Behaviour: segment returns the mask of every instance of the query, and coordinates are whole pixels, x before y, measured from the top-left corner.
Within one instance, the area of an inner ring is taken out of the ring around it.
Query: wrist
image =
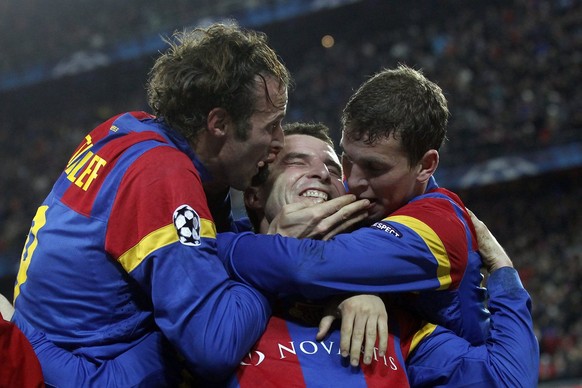
[[[502,268],[507,267],[513,268],[513,263],[508,259],[498,259],[492,265],[488,266],[488,273],[492,273],[497,270]]]

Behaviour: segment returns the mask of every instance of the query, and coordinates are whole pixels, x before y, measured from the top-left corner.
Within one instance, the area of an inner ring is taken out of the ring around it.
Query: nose
[[[316,159],[311,162],[310,166],[309,177],[318,179],[322,181],[329,181],[331,175],[328,167],[322,160]]]
[[[348,168],[344,168],[345,180],[347,182],[348,190],[353,193],[356,192],[362,192],[368,186],[368,182],[366,177],[358,166],[352,163]]]
[[[275,129],[273,133],[273,137],[270,145],[269,152],[268,156],[266,160],[267,163],[271,163],[275,160],[277,155],[283,148],[285,143],[283,130],[281,125],[278,125],[276,129]]]

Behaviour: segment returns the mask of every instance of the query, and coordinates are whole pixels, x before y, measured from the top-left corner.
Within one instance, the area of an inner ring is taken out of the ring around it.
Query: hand
[[[362,352],[362,344],[364,344],[364,364],[370,364],[374,355],[375,342],[378,337],[378,356],[383,357],[386,353],[388,338],[388,316],[383,300],[373,295],[358,295],[343,300],[336,308],[336,303],[329,303],[327,315],[322,318],[316,338],[321,341],[328,332],[335,318],[341,318],[341,330],[340,349],[343,357],[350,357],[350,364],[355,367],[359,365],[360,356]]]
[[[14,308],[4,295],[0,294],[0,313],[4,320],[9,321],[10,321],[14,313]]]
[[[269,227],[268,234],[278,234],[300,238],[320,238],[327,240],[339,233],[353,226],[367,217],[368,200],[361,200],[355,201],[356,197],[351,194],[347,194],[320,204],[315,204],[311,201],[299,202],[285,205],[279,214],[274,218]]]
[[[489,273],[490,273],[502,267],[514,267],[509,257],[503,248],[489,230],[485,224],[481,221],[468,209],[472,221],[475,227],[479,249],[483,262]]]

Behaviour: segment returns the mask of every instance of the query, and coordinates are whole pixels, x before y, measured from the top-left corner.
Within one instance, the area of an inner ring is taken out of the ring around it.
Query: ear
[[[431,149],[426,152],[421,159],[418,165],[418,171],[417,180],[422,183],[424,183],[433,175],[437,168],[439,163],[439,155],[437,150]]]
[[[258,212],[262,212],[264,204],[262,198],[262,193],[260,188],[254,186],[250,186],[243,192],[243,196],[245,207],[253,211]]]
[[[228,127],[231,125],[231,118],[226,109],[218,107],[219,108],[213,108],[209,113],[207,117],[207,128],[209,132],[213,135],[217,137],[223,137],[226,135]]]

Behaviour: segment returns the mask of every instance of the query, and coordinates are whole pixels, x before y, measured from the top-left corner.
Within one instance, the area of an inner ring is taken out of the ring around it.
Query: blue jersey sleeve
[[[537,383],[539,364],[539,346],[533,330],[530,297],[522,286],[516,271],[510,268],[501,268],[491,275],[488,282],[488,288],[490,296],[491,329],[484,345],[472,346],[467,342],[448,330],[438,327],[420,342],[407,361],[407,369],[411,386],[448,386],[495,387],[499,386],[514,387],[535,387]]]
[[[351,233],[339,235],[329,241],[320,241],[308,239],[298,239],[276,235],[258,235],[251,233],[220,233],[217,239],[219,256],[233,276],[250,285],[273,295],[283,296],[291,294],[300,294],[309,298],[321,298],[344,292],[381,293],[433,290],[441,289],[443,282],[451,282],[445,279],[451,265],[436,258],[423,239],[411,231],[405,239],[399,238],[377,228],[362,228]]]
[[[177,360],[175,351],[171,348],[161,333],[152,333],[131,349],[111,360],[107,360],[100,363],[90,361],[85,357],[77,355],[74,351],[63,349],[47,339],[46,335],[40,331],[35,329],[24,320],[18,320],[17,324],[31,344],[41,365],[45,382],[47,386],[69,387],[73,388],[87,386],[173,386],[179,383],[176,379],[180,372],[181,363]],[[176,363],[169,365],[167,361],[169,354],[176,358]],[[169,369],[175,369],[170,374]]]
[[[236,368],[242,358],[263,332],[271,312],[268,300],[257,291],[246,285],[230,280],[224,268],[214,256],[198,257],[194,266],[188,253],[181,244],[176,243],[157,251],[130,274],[142,284],[151,284],[152,288],[147,291],[152,297],[157,325],[184,357],[191,371],[209,378],[221,379]],[[146,281],[142,280],[151,277]]]

